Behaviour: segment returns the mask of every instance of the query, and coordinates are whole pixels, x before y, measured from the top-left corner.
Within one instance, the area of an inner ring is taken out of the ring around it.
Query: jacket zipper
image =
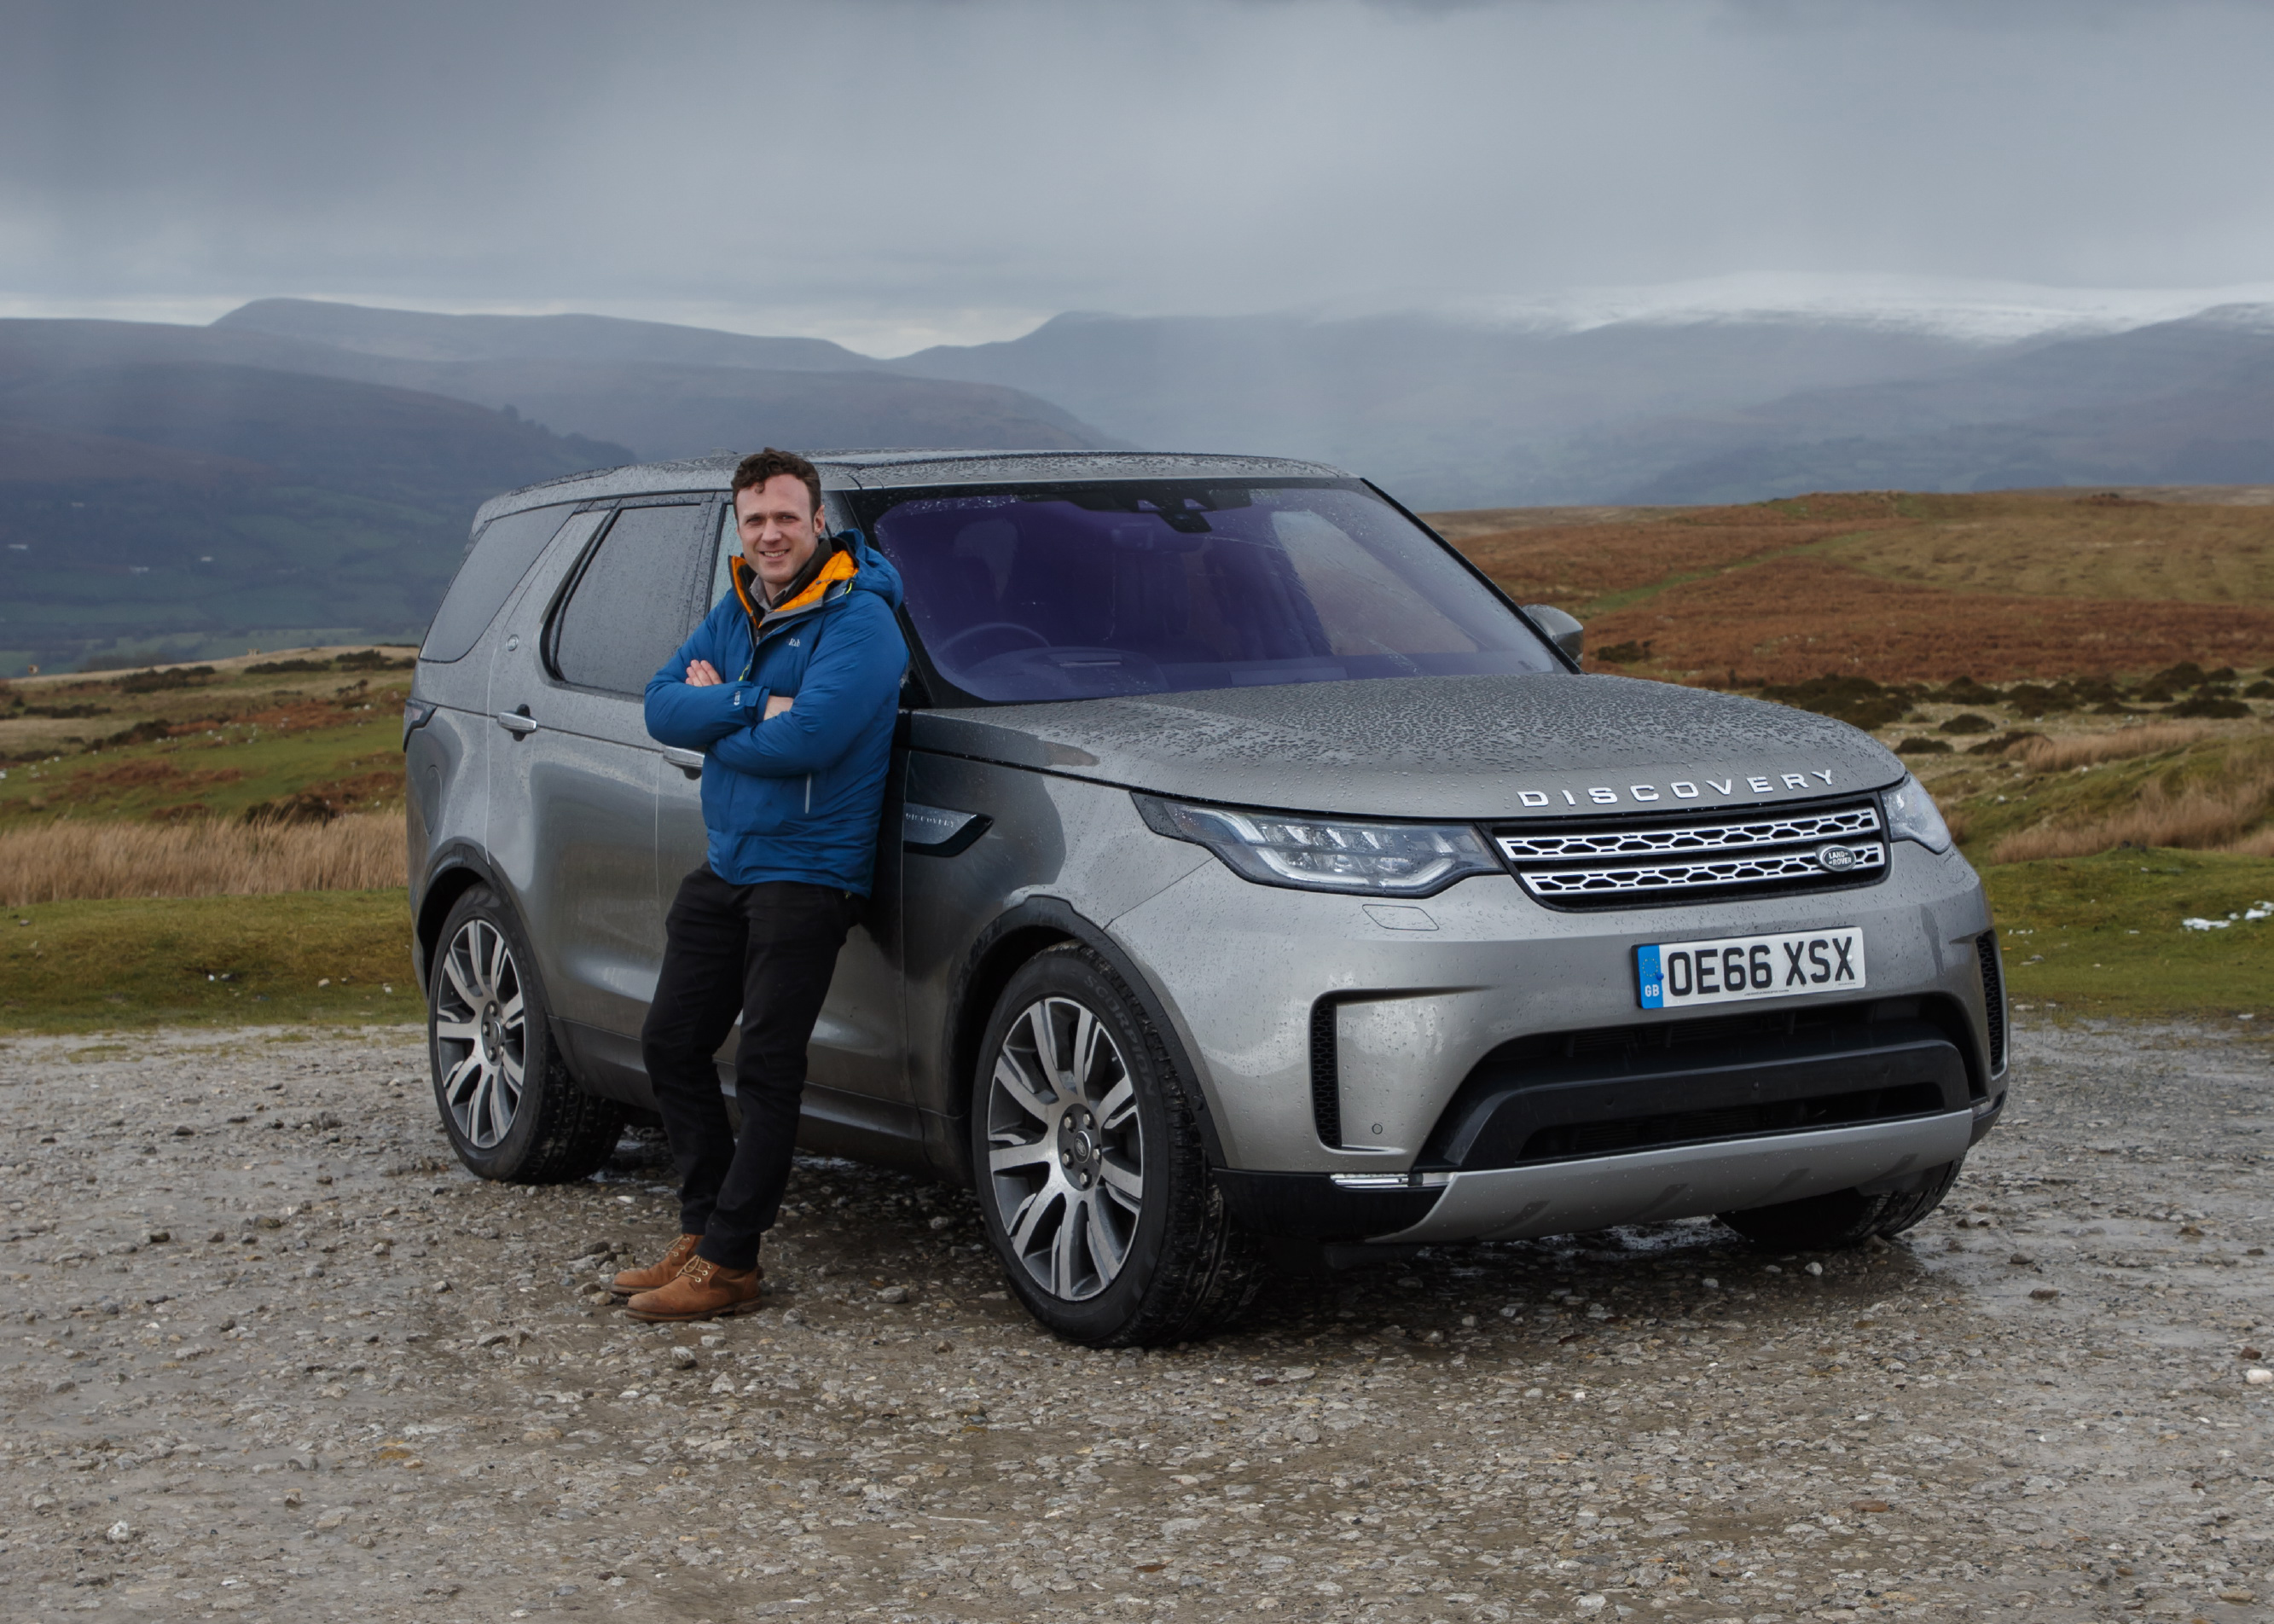
[[[811,809],[811,795],[813,778],[809,772],[806,777],[805,783],[805,801],[804,811],[809,816]]]

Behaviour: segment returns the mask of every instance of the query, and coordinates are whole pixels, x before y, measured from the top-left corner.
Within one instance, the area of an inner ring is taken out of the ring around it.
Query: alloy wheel
[[[442,1100],[462,1137],[478,1151],[494,1148],[510,1131],[522,1099],[525,1077],[525,1004],[518,968],[506,938],[492,921],[476,917],[464,922],[451,941],[440,966],[434,1023]]]
[[[1129,1257],[1146,1194],[1144,1145],[1134,1083],[1115,1036],[1092,1011],[1073,999],[1053,996],[1033,1003],[1012,1022],[995,1056],[987,1097],[987,1184],[1013,1254],[1039,1287],[1066,1302],[1093,1297],[1111,1285]]]

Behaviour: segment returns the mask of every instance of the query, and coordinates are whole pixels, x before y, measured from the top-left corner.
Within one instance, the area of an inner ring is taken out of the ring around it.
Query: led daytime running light
[[[1241,876],[1261,883],[1366,894],[1412,896],[1428,894],[1468,874],[1501,872],[1475,833],[1465,826],[1370,823],[1188,805],[1139,796],[1139,808],[1156,831],[1205,846]]]

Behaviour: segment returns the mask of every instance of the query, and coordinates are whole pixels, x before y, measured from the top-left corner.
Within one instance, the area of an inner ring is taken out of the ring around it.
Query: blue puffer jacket
[[[704,751],[701,796],[711,871],[732,884],[793,880],[868,894],[907,648],[893,613],[903,597],[899,574],[855,532],[846,532],[810,585],[761,618],[749,569],[738,558],[733,564],[734,588],[652,677],[645,692],[645,720],[651,736],[666,745]],[[726,680],[716,686],[695,688],[683,680],[688,665],[706,659]],[[766,701],[775,693],[794,698],[794,709],[764,721]]]

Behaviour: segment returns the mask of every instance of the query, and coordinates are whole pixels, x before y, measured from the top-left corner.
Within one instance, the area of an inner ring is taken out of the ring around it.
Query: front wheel
[[[1853,1188],[1771,1206],[1720,1214],[1720,1220],[1759,1246],[1788,1251],[1828,1251],[1855,1248],[1875,1237],[1890,1237],[1919,1223],[1939,1206],[1953,1186],[1965,1162],[1962,1156],[1939,1168],[1929,1169],[1913,1190],[1870,1194]]]
[[[972,1116],[974,1167],[985,1226],[1014,1291],[1036,1319],[1062,1338],[1094,1346],[1148,1345],[1199,1336],[1230,1321],[1246,1305],[1258,1282],[1254,1241],[1233,1224],[1209,1174],[1191,1085],[1119,975],[1100,954],[1070,943],[1039,954],[1014,974],[998,1004],[983,1043]]]
[[[430,1063],[441,1124],[462,1162],[484,1178],[528,1184],[561,1183],[586,1177],[605,1162],[621,1132],[621,1107],[580,1090],[553,1041],[544,990],[517,922],[489,887],[477,885],[459,899],[444,922],[427,989]]]

